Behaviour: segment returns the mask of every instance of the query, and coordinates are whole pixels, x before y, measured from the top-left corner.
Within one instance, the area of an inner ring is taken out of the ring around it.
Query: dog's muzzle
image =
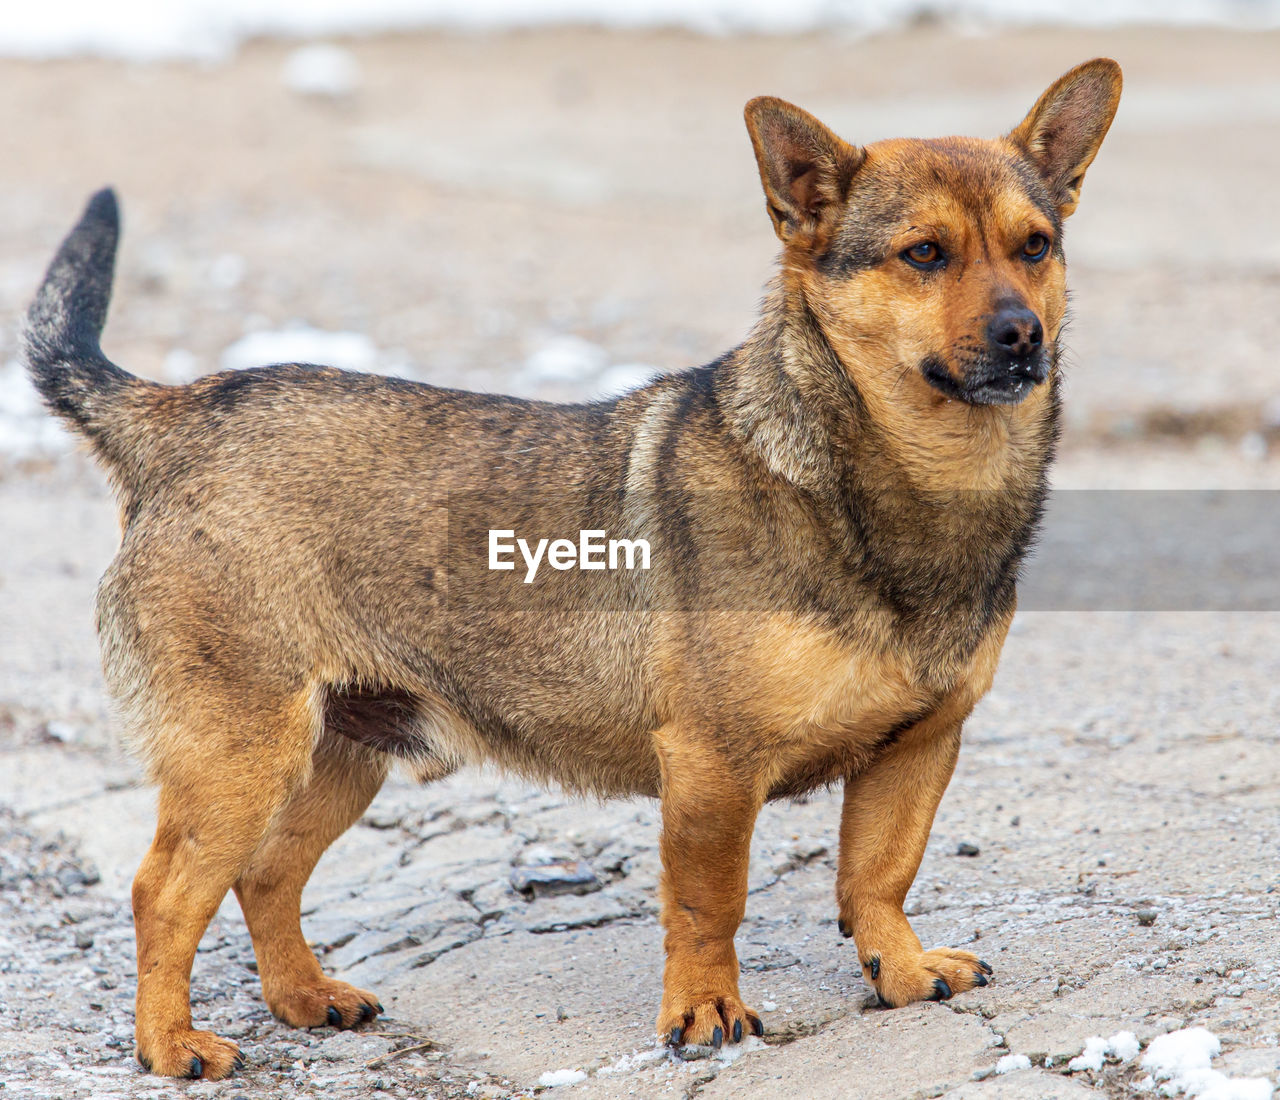
[[[1023,306],[1000,309],[991,318],[987,326],[985,354],[963,366],[961,378],[957,379],[939,358],[929,358],[921,366],[923,375],[930,384],[949,397],[976,405],[1011,405],[1020,403],[1036,386],[1048,377],[1049,363],[1043,345],[1043,328],[1035,314]]]

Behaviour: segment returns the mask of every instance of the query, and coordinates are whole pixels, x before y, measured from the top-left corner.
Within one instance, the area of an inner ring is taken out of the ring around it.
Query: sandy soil
[[[952,1001],[888,1013],[873,1008],[833,916],[836,796],[769,808],[757,832],[748,917],[739,938],[747,997],[764,1007],[769,1035],[740,1058],[670,1059],[649,1054],[660,975],[655,807],[645,803],[586,804],[479,773],[420,790],[397,780],[323,862],[308,893],[306,929],[333,973],[378,990],[390,1013],[366,1033],[293,1032],[272,1020],[259,999],[247,934],[233,905],[223,906],[196,960],[195,1015],[245,1047],[249,1070],[223,1085],[158,1083],[131,1063],[133,961],[127,885],[149,838],[153,797],[110,733],[91,624],[92,589],[115,546],[114,511],[102,480],[80,456],[0,458],[0,1072],[6,1096],[524,1095],[550,1070],[582,1069],[571,1095],[1029,1098],[1133,1095],[1135,1065],[1067,1073],[1088,1036],[1133,1030],[1141,1041],[1194,1022],[1220,1035],[1231,1075],[1280,1077],[1280,814],[1280,613],[1030,613],[1018,617],[993,693],[979,708],[909,904],[926,944],[980,942],[998,981]],[[226,67],[0,62],[0,359],[14,354],[14,320],[87,192],[109,180],[121,190],[127,223],[107,352],[131,368],[164,380],[209,370],[244,332],[297,322],[369,335],[383,365],[437,383],[583,397],[600,374],[554,379],[533,367],[568,336],[587,341],[600,363],[681,367],[708,360],[744,335],[775,252],[739,112],[748,96],[768,91],[799,101],[856,141],[899,133],[994,132],[1012,125],[1055,73],[1101,52],[1125,64],[1127,97],[1069,232],[1075,309],[1068,426],[1057,483],[1065,487],[1276,488],[1280,483],[1280,213],[1280,36],[1207,32],[1027,32],[980,39],[925,29],[882,38],[727,39],[566,31],[491,37],[421,36],[351,43],[365,76],[359,93],[333,102],[302,98],[280,85],[285,46],[255,44]],[[598,891],[531,901],[509,888],[511,868],[552,854],[586,860],[600,878]],[[998,1057],[1026,1053],[1033,1068],[994,1077]]]

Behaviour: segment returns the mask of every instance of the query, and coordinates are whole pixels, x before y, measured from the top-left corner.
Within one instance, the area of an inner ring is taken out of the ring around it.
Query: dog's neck
[[[1048,382],[1022,406],[975,407],[936,394],[921,381],[906,387],[896,371],[892,386],[875,385],[885,371],[857,361],[856,343],[830,334],[821,317],[821,305],[812,306],[801,288],[781,278],[770,290],[761,318],[746,341],[717,364],[716,393],[730,428],[771,473],[804,490],[821,495],[846,493],[851,488],[929,496],[967,490],[1015,494],[1038,491],[1053,455],[1058,429],[1057,358]]]
[[[809,497],[832,521],[860,573],[875,577],[886,601],[909,618],[926,618],[941,612],[983,620],[1011,605],[1018,564],[1034,536],[1042,508],[1057,429],[1056,369],[1033,407],[1015,416],[1008,407],[978,409],[955,402],[929,401],[923,409],[885,410],[882,396],[858,384],[859,364],[848,362],[825,332],[817,312],[800,296],[775,287],[759,324],[745,343],[717,364],[715,388],[727,424],[752,460]]]

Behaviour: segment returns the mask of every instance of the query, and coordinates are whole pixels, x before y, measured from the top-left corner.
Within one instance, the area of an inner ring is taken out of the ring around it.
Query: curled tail
[[[93,194],[81,218],[59,248],[26,315],[22,336],[22,352],[33,381],[51,411],[74,425],[91,442],[96,452],[118,473],[129,464],[113,429],[129,392],[149,388],[146,383],[111,363],[102,353],[99,343],[110,299],[119,229],[119,210],[114,192],[108,188]]]

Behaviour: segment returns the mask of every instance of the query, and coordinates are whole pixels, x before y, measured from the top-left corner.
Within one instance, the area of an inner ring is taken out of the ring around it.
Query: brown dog
[[[397,756],[425,780],[482,759],[574,790],[661,798],[666,972],[657,1030],[671,1041],[718,1045],[764,1027],[739,996],[734,936],[745,909],[749,840],[762,802],[844,781],[837,895],[840,929],[855,939],[864,975],[886,1006],[946,997],[986,983],[990,968],[968,951],[923,949],[901,910],[958,753],[962,722],[990,684],[1014,606],[1017,568],[1037,524],[1056,432],[1059,337],[1065,310],[1062,226],[1116,110],[1122,80],[1115,62],[1095,59],[1060,78],[1007,137],[847,144],[802,110],[774,98],[754,99],[745,109],[773,224],[783,243],[782,271],[747,342],[709,366],[665,377],[616,401],[561,407],[293,364],[212,376],[178,388],[142,381],[107,362],[97,344],[109,297],[118,225],[113,195],[99,193],[53,262],[28,317],[25,354],[44,399],[88,438],[120,495],[123,542],[99,589],[98,616],[107,682],[160,790],[157,834],[133,885],[138,950],[137,1057],[155,1073],[221,1079],[239,1060],[236,1044],[192,1027],[188,978],[198,939],[229,888],[240,898],[270,1010],[294,1026],[353,1025],[382,1011],[374,995],[325,976],[299,930],[299,896],[321,853],[362,814]],[[579,534],[621,536],[634,568],[592,565],[591,547],[543,543],[542,571],[522,567],[511,545]]]

